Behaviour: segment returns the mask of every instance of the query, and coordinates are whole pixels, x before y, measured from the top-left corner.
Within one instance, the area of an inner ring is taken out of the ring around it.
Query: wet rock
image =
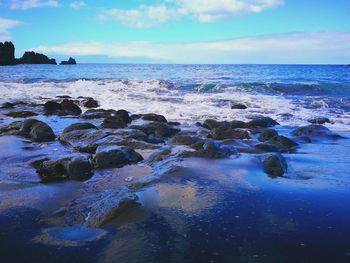
[[[80,115],[82,112],[79,106],[74,103],[74,101],[68,99],[64,99],[61,103],[62,108],[62,112],[59,113],[62,115]]]
[[[127,147],[114,145],[102,145],[97,148],[96,153],[93,159],[94,167],[97,169],[120,168],[126,165],[137,163],[143,160],[143,157],[132,149]]]
[[[272,144],[266,143],[262,143],[255,145],[255,148],[261,151],[266,152],[280,152],[280,149],[276,146]]]
[[[172,152],[172,148],[169,146],[164,146],[159,149],[151,154],[145,161],[146,164],[152,165],[157,162],[163,161],[165,159],[169,157],[169,156]]]
[[[151,121],[156,122],[161,122],[166,123],[167,121],[167,120],[163,115],[153,114],[155,113],[151,113],[149,114],[143,114],[142,117],[143,120]]]
[[[91,98],[87,98],[83,103],[83,106],[87,108],[95,108],[99,107],[98,101],[97,101],[94,99],[90,97]]]
[[[50,160],[42,162],[39,166],[37,170],[38,175],[41,177],[42,181],[47,182],[51,182],[67,180],[86,180],[92,177],[92,166],[89,159],[85,157],[76,157],[71,159],[70,158],[66,158],[58,160]]]
[[[67,170],[69,177],[69,179],[73,180],[77,180],[80,181],[89,179],[92,175],[92,165],[89,159],[88,159],[84,157],[76,157],[69,162],[67,166]]]
[[[177,145],[191,145],[199,141],[199,138],[198,138],[194,136],[178,134],[171,139],[171,143]]]
[[[3,103],[0,107],[2,109],[8,109],[16,107],[15,106],[15,104],[8,102]]]
[[[231,105],[231,109],[247,109],[247,106],[244,104],[239,103]]]
[[[246,124],[246,123],[242,121],[238,121],[234,120],[236,121],[231,121],[229,124],[232,129],[241,128],[245,128]]]
[[[219,128],[218,127],[226,124],[228,123],[218,121],[211,119],[206,119],[202,125],[205,128],[211,130],[215,128]]]
[[[25,118],[34,116],[38,115],[37,113],[30,111],[14,111],[10,112],[4,115],[14,118]]]
[[[17,133],[17,135],[18,135],[29,138],[34,141],[37,142],[46,142],[55,140],[55,135],[52,130],[46,123],[39,121],[35,119],[28,119],[22,122],[21,121],[21,126]],[[18,126],[18,124],[17,122],[14,126],[15,130]]]
[[[68,95],[59,95],[55,97],[58,97],[56,98],[65,99],[71,99],[72,97]]]
[[[284,151],[286,151],[288,152],[292,150],[296,147],[298,146],[298,144],[292,140],[284,136],[277,135],[279,136],[275,136],[268,140],[267,142],[276,146]]]
[[[264,130],[260,135],[258,139],[259,141],[264,142],[269,140],[276,136],[278,136],[278,132],[276,130],[272,129],[266,129],[268,130]]]
[[[246,130],[237,128],[238,129],[232,129],[230,126],[226,125],[222,125],[217,128],[213,129],[212,135],[213,139],[221,140],[230,139],[248,139],[250,138],[249,134]]]
[[[324,138],[329,139],[339,139],[344,138],[336,133],[331,131],[327,128],[321,125],[307,125],[309,126],[305,126],[297,128],[293,131],[292,130],[292,135],[299,137],[304,138],[310,141],[311,141]]]
[[[314,124],[319,124],[330,123],[330,122],[329,118],[323,117],[319,117],[317,118],[309,119],[308,122]]]
[[[269,117],[258,117],[248,122],[246,125],[247,128],[255,128],[259,127],[263,128],[272,127],[280,124],[271,118]]]
[[[82,112],[79,106],[75,104],[74,100],[65,99],[60,103],[53,101],[49,101],[44,104],[44,114],[49,115],[58,115],[62,116],[69,115],[74,115],[76,116],[81,114]]]
[[[108,118],[104,119],[101,125],[101,128],[118,129],[125,128],[127,125],[125,121],[121,118],[117,117],[106,117]]]
[[[58,139],[62,143],[70,146],[74,148],[75,150],[86,153],[95,153],[96,149],[100,145],[99,140],[100,140],[108,136],[109,135],[105,132],[101,130],[91,129],[85,129],[83,130],[74,130],[69,132],[65,132],[60,135]]]
[[[175,126],[179,126],[182,124],[178,122],[167,122],[168,125]]]
[[[264,172],[271,176],[277,177],[282,176],[283,176],[283,174],[287,172],[288,165],[285,159],[282,155],[278,153],[274,153],[274,154],[269,155],[263,160]]]
[[[94,125],[90,123],[84,122],[82,123],[78,123],[72,124],[67,127],[63,130],[63,133],[68,133],[72,131],[79,130],[93,129],[98,130],[98,128]]]
[[[19,131],[22,125],[22,121],[15,121],[17,122],[13,122],[8,125],[4,127],[0,128],[0,134],[5,134],[14,135],[18,134]]]
[[[172,127],[169,125],[165,123],[159,122],[152,122],[144,125],[135,125],[128,127],[131,129],[137,129],[142,131],[149,136],[153,135],[161,138],[168,138],[173,136],[179,132],[181,130]]]
[[[97,109],[90,109],[83,113],[81,117],[85,119],[98,119],[107,118],[113,116],[115,116],[116,112],[115,110],[111,110]]]
[[[119,118],[123,120],[126,123],[131,123],[132,121],[131,117],[129,116],[129,112],[125,110],[120,110],[116,111],[116,112],[114,116]]]
[[[209,158],[213,158],[217,159],[231,157],[229,156],[233,155],[237,154],[237,151],[235,147],[230,145],[225,145],[222,143],[217,141],[211,140],[207,140],[203,143],[201,148],[193,152],[185,152],[181,155],[184,157],[196,157]]]

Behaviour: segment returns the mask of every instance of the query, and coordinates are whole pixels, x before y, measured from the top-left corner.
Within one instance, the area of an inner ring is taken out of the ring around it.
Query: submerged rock
[[[143,157],[132,149],[128,147],[123,146],[111,145],[102,145],[97,148],[96,153],[93,159],[94,168],[98,169],[119,168],[127,165],[137,163],[143,160]]]
[[[188,135],[178,134],[171,139],[171,143],[175,144],[176,145],[191,145],[199,141],[200,139],[197,137]]]
[[[298,146],[298,144],[290,139],[284,136],[278,135],[279,136],[275,136],[268,140],[267,142],[276,146],[284,151],[290,152],[288,151],[290,151],[296,147]]]
[[[37,113],[30,111],[14,111],[10,112],[4,115],[14,118],[23,118],[32,117],[38,115]]]
[[[309,119],[308,122],[314,124],[321,124],[330,123],[330,122],[329,118],[323,117],[319,117],[317,118]]]
[[[266,129],[268,130],[264,130],[259,136],[258,140],[262,142],[268,141],[269,140],[276,136],[278,136],[278,132],[276,130],[272,129]]]
[[[246,105],[241,103],[239,103],[231,105],[231,109],[247,109],[247,106]]]
[[[310,125],[297,128],[292,132],[293,136],[304,138],[310,141],[314,139],[320,139],[324,138],[329,139],[339,139],[344,138],[336,133],[331,131],[327,128],[321,125]]]
[[[255,148],[261,151],[266,152],[280,152],[280,148],[279,148],[275,145],[268,143],[262,143],[255,145]]]
[[[287,163],[285,159],[282,155],[278,153],[274,153],[269,155],[263,160],[264,172],[271,176],[280,177],[278,176],[283,176],[284,173],[286,173],[288,168]]]

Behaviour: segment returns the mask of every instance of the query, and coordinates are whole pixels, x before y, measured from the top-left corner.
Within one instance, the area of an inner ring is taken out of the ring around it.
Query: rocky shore
[[[300,145],[325,141],[331,141],[344,138],[318,123],[326,123],[325,119],[310,120],[311,124],[295,128],[288,134],[282,134],[278,131],[279,123],[267,116],[256,116],[249,121],[220,121],[209,119],[194,123],[181,123],[170,121],[164,116],[153,113],[133,114],[125,110],[105,109],[99,108],[99,102],[89,97],[72,98],[64,95],[49,99],[45,98],[39,105],[28,102],[6,102],[0,108],[1,121],[0,136],[19,138],[28,145],[19,151],[29,152],[30,157],[23,159],[23,166],[25,170],[35,171],[40,182],[45,184],[75,181],[85,182],[84,190],[81,194],[66,202],[64,206],[52,215],[61,219],[64,224],[72,225],[81,224],[90,227],[101,227],[130,207],[141,205],[137,192],[145,187],[156,184],[175,173],[181,166],[181,161],[191,158],[200,159],[235,159],[247,154],[257,159],[261,168],[269,177],[284,177],[288,179],[288,162],[284,155],[292,155],[298,151]],[[137,173],[116,184],[103,182],[109,177],[101,177],[101,172],[112,176],[122,169],[137,169],[142,169]],[[54,127],[44,121],[54,117]],[[56,154],[52,154],[51,149],[57,149]]]

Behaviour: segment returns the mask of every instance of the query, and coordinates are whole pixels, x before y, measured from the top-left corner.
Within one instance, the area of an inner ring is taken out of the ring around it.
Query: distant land
[[[57,64],[56,60],[47,56],[43,54],[37,53],[33,51],[26,51],[21,58],[15,58],[15,47],[13,43],[7,41],[3,43],[1,41],[0,44],[0,66],[10,65],[27,64],[50,64],[57,65]],[[60,62],[60,65],[73,65],[77,64],[75,59],[73,58],[69,58],[69,60]]]

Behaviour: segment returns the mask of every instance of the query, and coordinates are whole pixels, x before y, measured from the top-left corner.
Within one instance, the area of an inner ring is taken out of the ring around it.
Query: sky
[[[80,62],[131,63],[242,64],[350,64],[350,0],[145,0],[0,0],[0,41],[11,40],[15,44],[17,57],[21,56],[24,51],[31,50],[59,58],[75,57]]]

